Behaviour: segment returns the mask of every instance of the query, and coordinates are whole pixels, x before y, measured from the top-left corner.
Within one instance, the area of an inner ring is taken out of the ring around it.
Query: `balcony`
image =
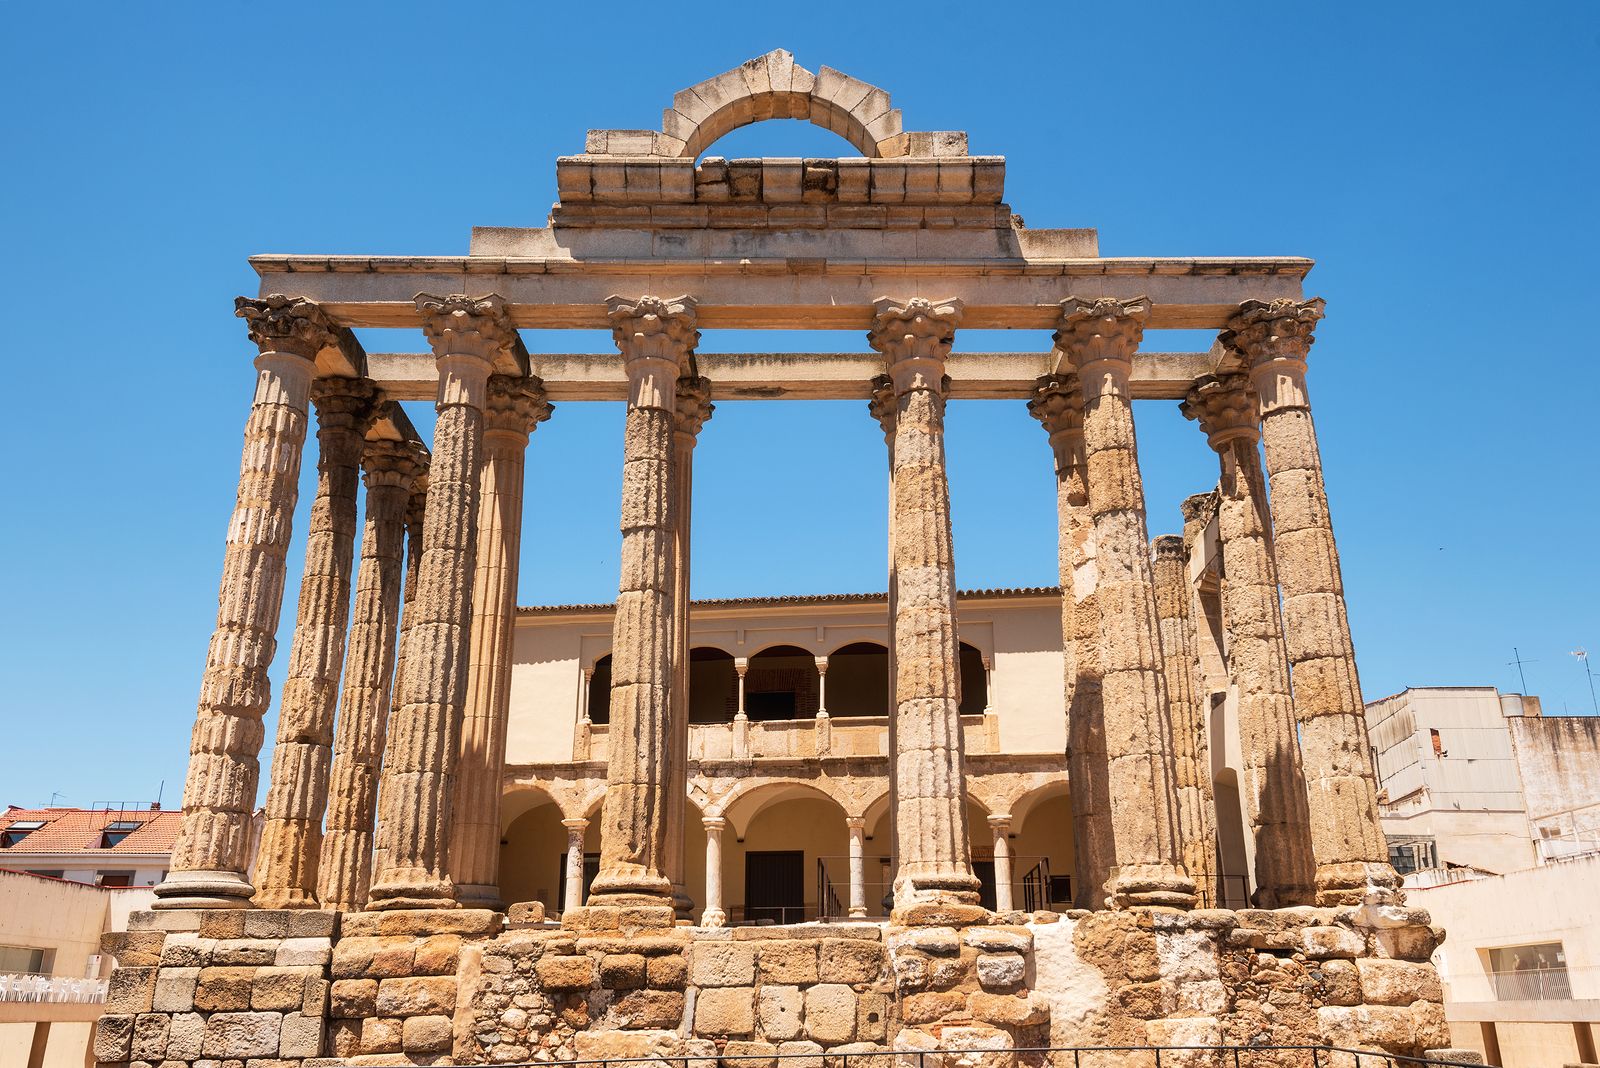
[[[814,716],[801,719],[740,721],[690,725],[688,751],[690,763],[748,760],[788,760],[824,757],[886,757],[888,753],[888,716]],[[998,718],[993,713],[960,716],[966,754],[985,755],[999,753]],[[593,724],[578,733],[576,759],[580,761],[603,762],[609,759],[609,724]]]

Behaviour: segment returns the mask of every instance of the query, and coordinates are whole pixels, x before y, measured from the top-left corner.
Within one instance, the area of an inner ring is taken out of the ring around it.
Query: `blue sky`
[[[0,804],[125,799],[178,801],[252,379],[251,351],[230,300],[255,289],[250,253],[464,254],[471,225],[541,225],[554,195],[554,156],[581,150],[586,128],[654,128],[673,92],[777,46],[886,88],[911,129],[967,129],[974,151],[1008,156],[1007,201],[1034,226],[1098,226],[1104,255],[1307,255],[1319,261],[1308,287],[1329,300],[1310,374],[1362,677],[1369,698],[1413,685],[1482,684],[1518,689],[1513,646],[1549,712],[1589,710],[1590,693],[1573,648],[1600,650],[1600,362],[1595,346],[1600,9],[1591,4],[1144,4],[1118,12],[1098,4],[870,6],[736,7],[736,17],[702,17],[616,2],[602,8],[530,4],[8,5],[0,49],[5,164],[0,170],[0,280],[8,297],[5,519],[0,528]],[[723,403],[697,450],[695,596],[883,589],[883,442],[861,404]],[[522,603],[610,600],[616,585],[621,405],[565,405],[536,432],[529,454]],[[1055,518],[1045,436],[1016,401],[955,403],[948,418],[958,576],[964,587],[1053,583]],[[1172,404],[1137,411],[1152,534],[1179,529],[1178,500],[1215,482],[1215,458]],[[854,154],[829,132],[787,121],[737,130],[711,149],[726,156]],[[775,348],[863,350],[858,335],[707,334],[706,351]],[[602,351],[603,335],[528,333],[535,351]],[[1048,337],[967,333],[958,347],[1032,349]],[[286,663],[297,586],[291,577],[274,681]],[[421,349],[421,338],[374,331],[368,347]],[[1203,347],[1209,339],[1151,334],[1150,348]]]

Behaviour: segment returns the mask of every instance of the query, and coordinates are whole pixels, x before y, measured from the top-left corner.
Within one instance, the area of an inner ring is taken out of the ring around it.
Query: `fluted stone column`
[[[848,843],[848,874],[849,878],[848,901],[848,914],[850,918],[865,918],[867,914],[865,882],[864,836],[865,818],[860,816],[847,816],[846,821],[849,838]]]
[[[503,907],[498,882],[500,847],[500,807],[508,719],[523,504],[524,462],[529,436],[538,423],[548,418],[551,410],[538,379],[493,375],[487,382],[487,405],[483,412],[483,460],[479,476],[476,564],[474,575],[466,711],[462,723],[450,841],[450,872],[461,905],[497,909]]]
[[[692,523],[692,470],[694,449],[699,431],[714,412],[708,379],[684,374],[677,381],[673,444],[676,484],[673,530],[674,578],[672,628],[673,669],[670,701],[673,743],[666,752],[669,761],[666,796],[666,874],[672,887],[673,904],[680,919],[689,919],[694,904],[687,891],[684,823],[688,791],[687,761],[690,714],[690,542]]]
[[[407,510],[417,477],[425,467],[426,453],[417,445],[396,441],[368,442],[362,456],[366,494],[365,518],[344,678],[329,783],[326,831],[321,844],[318,898],[324,908],[353,912],[364,907],[370,882],[377,789],[391,698],[401,594]]]
[[[888,586],[886,599],[888,627],[892,640],[894,621],[897,617],[897,582],[895,570],[895,539],[894,448],[898,406],[892,381],[888,375],[877,375],[871,381],[872,390],[868,407],[869,413],[879,425],[884,437],[888,464],[887,481],[888,498],[886,547],[887,551]],[[888,691],[885,696],[887,716],[887,746],[891,754],[897,752],[896,710],[898,706],[896,691],[897,672],[895,643],[890,639],[886,656]],[[891,872],[897,870],[900,855],[898,821],[892,817],[889,821]],[[889,774],[889,812],[897,811],[896,775]]]
[[[1084,436],[1089,495],[1096,545],[1096,603],[1102,636],[1100,670],[1116,867],[1107,887],[1112,906],[1167,905],[1188,909],[1194,902],[1194,884],[1182,868],[1177,840],[1176,783],[1156,612],[1154,586],[1129,389],[1132,359],[1141,339],[1149,302],[1070,298],[1063,302],[1061,324],[1054,341],[1079,375],[1085,405]]]
[[[355,531],[357,486],[365,433],[377,411],[377,389],[365,379],[328,377],[314,381],[311,393],[318,422],[318,484],[311,510],[304,567],[291,654],[281,700],[257,866],[255,904],[262,908],[316,908],[318,873],[333,735],[348,624]]]
[[[314,303],[275,294],[261,299],[238,298],[235,305],[259,350],[255,394],[246,424],[236,505],[228,527],[217,619],[202,680],[184,794],[182,824],[172,852],[169,873],[155,890],[159,909],[247,907],[254,890],[246,878],[265,712],[270,702],[269,672],[285,581],[284,563],[294,513],[307,420],[307,406],[317,352],[334,342],[334,326]]]
[[[671,906],[671,885],[665,874],[666,852],[667,776],[676,739],[671,730],[671,691],[673,679],[673,514],[676,496],[673,445],[677,381],[698,340],[692,299],[643,297],[636,300],[611,299],[610,319],[629,381],[623,472],[621,579],[615,612],[608,787],[602,807],[601,869],[591,888],[590,903],[597,905]]]
[[[1013,911],[1012,865],[1009,842],[1011,823],[1011,813],[989,815],[987,820],[993,837],[993,858],[996,892],[996,911],[1000,913]]]
[[[890,759],[900,860],[895,874],[894,911],[901,922],[976,920],[985,913],[977,905],[979,884],[971,868],[967,825],[953,553],[943,435],[944,365],[960,315],[960,302],[904,301],[878,300],[870,344],[883,354],[896,398],[892,488],[895,684],[894,734]]]
[[[562,819],[562,825],[567,831],[567,865],[563,911],[581,907],[583,903],[583,881],[585,837],[589,821],[584,818]]]
[[[1222,594],[1224,623],[1228,636],[1229,673],[1237,688],[1244,814],[1255,845],[1254,904],[1269,908],[1313,903],[1314,893],[1306,795],[1270,539],[1271,522],[1258,452],[1259,428],[1256,398],[1243,375],[1206,376],[1198,380],[1181,407],[1186,417],[1197,420],[1220,459],[1218,524],[1224,578]]]
[[[1114,861],[1109,788],[1099,667],[1100,629],[1095,597],[1094,523],[1090,508],[1084,449],[1082,392],[1076,374],[1051,374],[1038,379],[1028,409],[1047,431],[1055,462],[1057,485],[1059,582],[1062,593],[1062,623],[1068,770],[1075,851],[1073,899],[1080,909],[1104,908],[1107,881]]]
[[[1286,642],[1309,792],[1318,905],[1360,903],[1369,884],[1389,889],[1398,886],[1378,819],[1376,786],[1339,565],[1305,379],[1306,360],[1324,304],[1320,299],[1303,302],[1287,300],[1246,301],[1220,340],[1243,356],[1251,382],[1260,398],[1261,428],[1272,507],[1275,557],[1282,590]]]
[[[426,509],[428,474],[424,469],[416,479],[406,510],[406,561],[400,621],[396,643],[396,652],[390,703],[383,727],[386,735],[388,723],[400,707],[400,698],[406,671],[406,651],[411,627],[415,617],[414,604],[423,548],[423,526]],[[383,776],[378,775],[376,808],[372,817],[373,833],[372,856],[365,875],[363,888],[370,887],[371,873],[383,869],[386,863],[382,827],[385,809]],[[386,738],[379,739],[380,772],[382,752]],[[364,908],[367,894],[364,888],[359,907]]]
[[[726,819],[719,816],[704,816],[702,820],[707,840],[706,857],[706,902],[700,926],[708,928],[719,928],[726,925],[727,918],[723,906],[721,835],[726,826]]]
[[[1199,670],[1195,649],[1192,612],[1193,593],[1188,572],[1188,552],[1184,536],[1168,535],[1155,538],[1153,574],[1156,587],[1157,609],[1172,725],[1181,853],[1184,868],[1200,889],[1214,894],[1213,879],[1216,832],[1209,780],[1210,773],[1206,732],[1206,706],[1197,683]],[[1206,904],[1217,908],[1218,901],[1213,895]]]
[[[382,778],[383,817],[377,847],[382,860],[369,894],[369,909],[454,907],[456,889],[448,873],[449,814],[462,719],[465,711],[478,519],[478,486],[483,446],[483,417],[488,379],[495,357],[517,345],[517,337],[500,297],[419,296],[416,301],[439,371],[433,451],[416,597],[407,624],[406,666],[398,708],[392,718]]]

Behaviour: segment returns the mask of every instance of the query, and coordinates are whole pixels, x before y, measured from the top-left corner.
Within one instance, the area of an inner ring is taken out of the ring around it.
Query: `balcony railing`
[[[0,973],[0,1002],[69,1003],[99,1003],[105,1001],[109,981],[104,979],[67,977],[32,973]]]
[[[1570,1000],[1573,996],[1568,970],[1564,967],[1549,968],[1533,968],[1489,973],[1497,1001],[1541,1001]]]

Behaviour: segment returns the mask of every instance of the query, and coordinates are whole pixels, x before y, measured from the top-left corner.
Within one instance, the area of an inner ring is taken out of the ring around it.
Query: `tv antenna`
[[[1569,654],[1579,659],[1583,664],[1591,694],[1592,709],[1596,714],[1600,714],[1600,703],[1596,699],[1596,691],[1594,679],[1589,661],[1589,655],[1586,650],[1580,647]]]
[[[1513,649],[1514,655],[1514,660],[1507,663],[1507,666],[1514,666],[1517,668],[1521,682],[1523,696],[1527,696],[1528,691],[1523,665],[1527,663],[1535,663],[1539,661],[1535,660],[1525,660],[1521,658],[1518,649],[1514,645]]]

